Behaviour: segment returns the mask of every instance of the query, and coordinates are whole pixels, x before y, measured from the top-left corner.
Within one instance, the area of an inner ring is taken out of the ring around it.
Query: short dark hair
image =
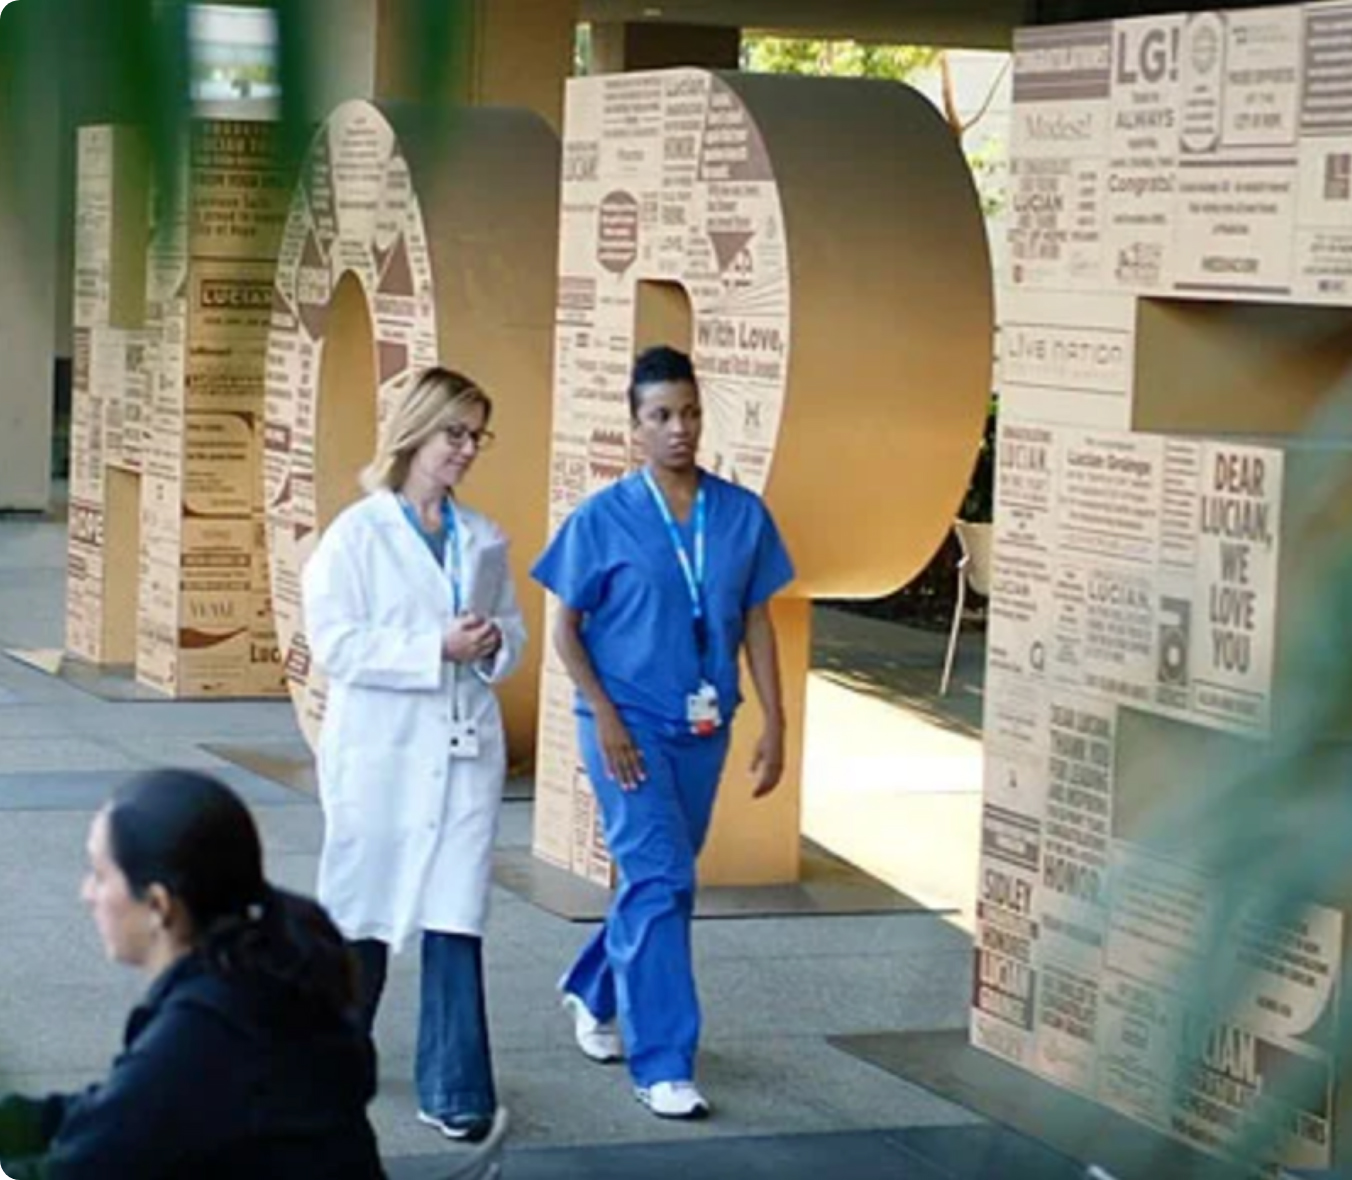
[[[688,354],[666,345],[658,345],[646,349],[637,356],[633,365],[628,393],[629,407],[633,418],[637,419],[641,403],[640,390],[646,386],[666,382],[688,382],[698,392],[698,384],[692,362]]]

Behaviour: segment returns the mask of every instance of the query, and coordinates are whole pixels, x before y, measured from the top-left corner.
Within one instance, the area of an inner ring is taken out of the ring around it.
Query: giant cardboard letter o
[[[418,119],[362,101],[337,107],[315,139],[292,205],[279,261],[268,360],[265,478],[266,512],[274,610],[290,688],[306,734],[313,740],[323,709],[323,683],[308,657],[299,592],[300,571],[328,517],[357,495],[356,473],[372,452],[375,425],[415,370],[437,361],[470,374],[492,395],[498,448],[481,457],[465,489],[466,498],[498,521],[513,541],[513,569],[533,637],[539,634],[539,601],[524,574],[543,537],[558,180],[558,140],[541,118],[524,111],[477,109],[459,112],[453,125],[425,135]],[[534,638],[523,670],[501,692],[513,759],[528,758],[533,737],[538,642]]]

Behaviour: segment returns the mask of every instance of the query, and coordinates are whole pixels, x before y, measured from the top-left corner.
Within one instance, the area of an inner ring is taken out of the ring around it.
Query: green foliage
[[[575,30],[573,60],[573,76],[578,77],[583,77],[591,74],[592,58],[592,29],[589,22],[579,22]]]
[[[1007,159],[1007,146],[1001,139],[989,138],[976,147],[966,149],[965,154],[981,204],[983,214],[988,221],[1000,216],[1004,210],[1007,198],[1007,189],[1004,169]]]
[[[804,39],[755,34],[743,38],[741,67],[748,72],[837,77],[863,77],[917,83],[922,75],[946,70],[945,51],[936,47],[874,44],[845,40]],[[1002,211],[1005,200],[1001,170],[1006,149],[1002,141],[988,139],[973,149],[964,148],[985,216],[992,219]],[[985,114],[984,108],[967,121],[960,120],[956,111],[943,111],[959,139]]]
[[[968,489],[959,512],[960,518],[968,521],[989,522],[993,520],[998,397],[992,393],[988,406],[987,416],[982,438],[971,475]]]
[[[747,35],[742,42],[742,68],[750,72],[823,76],[880,78],[904,81],[936,65],[940,51],[931,47],[878,45],[847,41],[786,38],[768,35]]]

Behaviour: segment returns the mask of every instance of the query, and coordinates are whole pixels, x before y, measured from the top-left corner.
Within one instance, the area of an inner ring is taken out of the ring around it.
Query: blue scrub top
[[[640,474],[632,474],[585,500],[565,521],[531,571],[534,578],[584,617],[580,634],[602,686],[623,717],[671,735],[687,733],[686,699],[706,677],[716,688],[726,722],[740,702],[738,654],[743,640],[746,611],[764,602],[793,579],[793,566],[772,518],[758,495],[706,472],[700,472],[706,505],[706,560],[702,592],[708,628],[708,648],[702,663],[697,649],[689,589],[675,553],[669,531]],[[688,553],[693,554],[693,513],[679,528]],[[576,711],[585,715],[592,711],[579,692]]]

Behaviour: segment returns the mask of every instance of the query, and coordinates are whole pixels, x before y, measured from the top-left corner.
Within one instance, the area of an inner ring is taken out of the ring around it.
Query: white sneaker
[[[693,1082],[686,1080],[674,1081],[660,1081],[647,1088],[640,1087],[635,1089],[635,1097],[654,1114],[662,1118],[695,1120],[707,1117],[710,1112],[710,1107]]]
[[[600,1021],[594,1016],[580,997],[573,993],[564,992],[561,1001],[563,1008],[572,1017],[576,1042],[581,1050],[589,1059],[602,1064],[620,1062],[624,1056],[622,1043],[613,1021]]]
[[[445,1119],[430,1114],[420,1109],[416,1114],[419,1122],[436,1130],[449,1139],[471,1143],[478,1143],[486,1138],[494,1128],[495,1116],[458,1116],[452,1119]]]

